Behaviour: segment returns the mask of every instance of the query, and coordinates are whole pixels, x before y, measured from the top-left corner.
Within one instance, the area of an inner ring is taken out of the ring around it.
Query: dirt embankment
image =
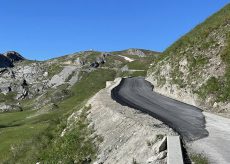
[[[134,109],[119,104],[112,100],[111,95],[111,89],[118,85],[121,79],[117,79],[113,82],[107,82],[107,87],[99,92],[86,103],[92,107],[89,113],[88,118],[91,122],[90,126],[94,128],[95,134],[101,137],[101,142],[99,145],[99,149],[97,161],[95,163],[136,163],[166,163],[167,151],[159,151],[159,145],[161,140],[164,135],[171,135],[175,133],[160,121],[155,119],[149,115],[141,113]]]

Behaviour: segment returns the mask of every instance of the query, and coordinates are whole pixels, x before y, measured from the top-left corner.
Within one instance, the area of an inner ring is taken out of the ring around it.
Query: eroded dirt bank
[[[160,121],[146,114],[144,114],[126,106],[123,106],[111,99],[111,89],[118,85],[121,79],[117,79],[113,82],[108,82],[107,87],[99,92],[93,97],[89,100],[87,104],[92,106],[89,112],[88,118],[91,122],[90,126],[94,127],[95,133],[94,135],[99,135],[101,138],[101,142],[99,145],[99,149],[97,161],[94,163],[122,163],[120,164],[137,162],[140,163],[166,163],[167,152],[163,151],[159,152],[159,145],[163,135],[174,135],[175,133],[169,128]]]

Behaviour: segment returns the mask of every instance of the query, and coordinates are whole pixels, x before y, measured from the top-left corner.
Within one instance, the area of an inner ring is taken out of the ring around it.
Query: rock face
[[[14,51],[9,51],[5,53],[4,56],[5,56],[11,60],[13,62],[24,60],[26,59],[18,53]]]
[[[91,63],[91,65],[90,66],[94,68],[98,68],[99,67],[99,63],[95,61],[96,62]]]
[[[11,105],[3,103],[0,103],[0,112],[4,112],[17,111],[21,111],[22,110],[20,106],[16,105]]]
[[[26,60],[23,56],[18,53],[14,51],[9,51],[3,54],[0,54],[0,103],[2,102],[7,105],[0,105],[0,111],[12,111],[16,108],[10,108],[19,102],[23,101],[27,99],[33,99],[30,101],[36,101],[35,105],[33,109],[41,109],[42,105],[46,105],[48,103],[52,100],[56,99],[54,95],[47,97],[48,92],[55,90],[57,91],[70,89],[72,86],[80,80],[82,76],[93,71],[97,70],[97,68],[103,65],[102,69],[110,69],[117,70],[117,68],[123,67],[123,62],[125,62],[121,58],[116,56],[109,53],[94,51],[85,51],[76,53],[53,59],[46,61],[23,61]],[[63,93],[57,93],[57,98],[63,98]],[[7,103],[7,99],[9,100]]]
[[[72,75],[76,72],[74,71],[77,71],[77,67],[75,66],[67,66],[58,74],[53,76],[50,81],[49,80],[48,86],[52,87],[56,87],[61,85],[65,83],[67,81],[72,79],[71,76]]]
[[[145,57],[146,55],[144,52],[138,49],[129,49],[128,52],[129,55],[135,55],[141,57]]]
[[[103,54],[101,56],[96,58],[95,61],[90,64],[91,67],[96,68],[97,68],[101,65],[106,63],[106,59],[105,59],[107,55]]]
[[[14,67],[13,66],[13,62],[7,57],[1,54],[0,55],[0,68]]]
[[[36,94],[37,90],[39,89],[35,87],[40,85],[38,84],[46,85],[46,79],[43,75],[45,71],[43,67],[40,64],[36,63],[31,63],[33,64],[15,66],[11,68],[6,68],[0,72],[0,93],[6,94],[10,92],[14,92],[18,94],[17,99],[22,99],[29,95],[28,91],[30,88],[30,92],[32,95],[32,93]]]
[[[18,61],[25,60],[25,58],[23,57],[18,53],[14,51],[9,51],[3,54],[0,54],[0,68],[4,68],[13,67],[14,65],[13,63]]]
[[[32,62],[28,63],[18,62],[26,59],[23,57],[18,53],[14,51],[9,51],[5,53],[3,54],[5,55],[0,54],[0,99],[1,103],[0,108],[0,112],[16,111],[21,110],[20,105],[16,105],[22,100],[26,98],[31,98],[38,94],[41,94],[46,87],[47,89],[47,77],[42,75],[45,73],[45,63],[41,64],[38,62]]]

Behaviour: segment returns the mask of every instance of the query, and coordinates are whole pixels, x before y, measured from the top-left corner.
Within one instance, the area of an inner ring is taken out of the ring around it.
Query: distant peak
[[[5,53],[4,52],[4,56],[6,56],[8,58],[13,62],[18,61],[25,60],[25,58],[17,52],[15,51],[9,51]]]
[[[145,57],[146,55],[144,52],[139,49],[131,48],[127,50],[128,54],[133,55],[140,56],[141,57]]]

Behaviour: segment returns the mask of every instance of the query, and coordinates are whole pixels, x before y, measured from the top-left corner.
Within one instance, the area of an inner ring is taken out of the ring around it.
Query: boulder
[[[106,59],[102,57],[98,57],[95,62],[100,63],[98,64],[103,64],[107,61],[104,60]]]
[[[0,93],[6,94],[10,92],[11,92],[12,89],[11,88],[10,84],[1,84],[0,89]]]
[[[19,91],[16,97],[17,100],[21,100],[26,98],[27,97],[29,92],[28,93],[28,89],[22,86],[21,86],[17,89],[19,89]]]
[[[167,137],[165,136],[157,145],[155,148],[155,152],[158,153],[159,153],[167,149]]]
[[[17,100],[22,99],[23,99],[27,97],[29,93],[28,84],[26,80],[24,78],[21,83],[21,84],[22,85],[17,88],[18,92],[17,97],[16,95],[16,99],[19,99]]]
[[[159,153],[156,158],[158,159],[156,160],[161,160],[167,157],[167,153],[168,152],[164,151],[160,153]]]
[[[85,61],[80,59],[79,56],[74,62],[74,64],[78,65],[76,66],[81,66],[85,65]]]
[[[48,72],[44,72],[43,75],[44,77],[48,77],[49,73]]]
[[[108,56],[112,56],[111,55],[110,53],[102,53],[101,56],[102,57],[104,58]]]
[[[21,107],[17,105],[11,105],[13,104],[8,105],[10,104],[0,103],[0,112],[4,112],[15,111],[22,111],[22,108]]]
[[[98,68],[99,67],[99,63],[97,62],[93,62],[90,66],[94,68]]]
[[[121,72],[125,72],[130,70],[129,69],[127,65],[125,65],[125,66],[121,68]]]
[[[149,164],[163,163],[165,162],[160,161],[166,158],[167,157],[167,153],[168,152],[164,151],[160,153],[156,156],[154,156],[148,159],[147,162]]]

